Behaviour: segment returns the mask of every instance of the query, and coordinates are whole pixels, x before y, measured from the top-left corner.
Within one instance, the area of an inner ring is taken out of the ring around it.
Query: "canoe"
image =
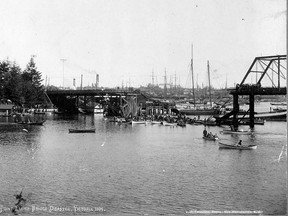
[[[95,129],[69,129],[69,133],[95,133]]]
[[[246,146],[240,145],[242,146],[236,145],[225,144],[220,142],[218,143],[219,147],[220,148],[233,149],[246,150],[250,150],[255,149],[258,147],[255,145],[250,145]]]
[[[253,132],[249,130],[247,131],[234,131],[228,130],[224,130],[222,131],[221,132],[221,133],[226,134],[234,134],[245,135],[249,135],[253,133]]]
[[[217,137],[203,137],[205,136],[201,137],[206,140],[210,140],[215,141],[220,139]]]

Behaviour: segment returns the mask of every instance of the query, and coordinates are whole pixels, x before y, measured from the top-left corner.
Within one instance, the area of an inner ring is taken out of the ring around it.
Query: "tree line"
[[[38,71],[35,63],[32,57],[23,71],[19,65],[14,62],[7,60],[0,61],[0,97],[1,101],[8,101],[8,100],[12,101],[15,105],[27,108],[33,108],[40,104],[43,105],[45,102],[45,89],[41,82],[43,81],[42,76],[40,71]]]

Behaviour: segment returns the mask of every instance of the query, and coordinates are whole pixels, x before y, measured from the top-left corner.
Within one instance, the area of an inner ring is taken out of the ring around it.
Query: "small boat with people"
[[[206,140],[209,140],[214,141],[219,140],[219,136],[218,138],[217,134],[210,136],[203,136],[202,138]]]
[[[186,127],[186,123],[182,120],[178,120],[180,121],[177,121],[177,126],[184,127]]]
[[[214,141],[219,140],[219,138],[216,132],[214,135],[212,132],[210,132],[208,133],[206,129],[206,126],[203,131],[203,137],[202,138],[206,140],[210,140]]]
[[[95,133],[96,129],[69,129],[69,133]]]
[[[246,150],[252,150],[257,148],[257,145],[249,145],[245,146],[241,144],[242,142],[240,141],[239,143],[235,144],[227,144],[220,142],[218,143],[219,147],[219,148],[230,149]]]

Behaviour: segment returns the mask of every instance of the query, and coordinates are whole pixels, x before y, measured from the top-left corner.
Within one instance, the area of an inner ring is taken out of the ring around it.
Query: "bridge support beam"
[[[76,96],[76,105],[78,109],[79,106],[79,96]]]
[[[87,97],[88,96],[84,95],[84,109],[88,108],[86,107],[87,101]]]
[[[239,112],[239,104],[238,99],[239,95],[237,94],[233,94],[233,121],[232,121],[234,126],[238,126],[238,121],[237,116]]]
[[[250,94],[249,97],[249,107],[250,111],[249,116],[250,120],[249,118],[250,122],[249,120],[250,124],[249,122],[250,125],[250,128],[254,128],[254,112],[255,114],[254,110],[255,112],[254,101],[254,94]]]

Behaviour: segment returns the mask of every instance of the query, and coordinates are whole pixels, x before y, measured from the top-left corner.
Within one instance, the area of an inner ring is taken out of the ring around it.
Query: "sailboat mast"
[[[192,80],[192,88],[193,92],[191,93],[193,93],[194,107],[195,109],[196,105],[195,92],[194,82],[194,78],[193,63],[193,45],[192,43],[191,50],[191,66]]]
[[[227,72],[226,75],[226,79],[225,88],[227,91]]]
[[[212,107],[211,95],[211,91],[210,76],[210,70],[209,61],[208,59],[207,64],[208,75],[209,89],[209,94],[210,106]]]

